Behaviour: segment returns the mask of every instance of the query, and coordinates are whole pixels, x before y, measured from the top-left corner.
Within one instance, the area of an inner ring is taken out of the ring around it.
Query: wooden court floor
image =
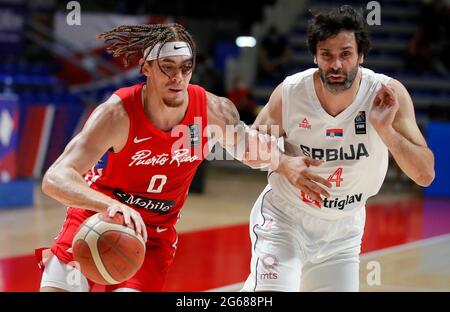
[[[383,192],[368,202],[366,226],[362,249],[360,272],[361,291],[450,291],[450,199],[428,199],[412,194],[391,189],[388,185],[383,188]],[[210,167],[207,172],[205,194],[190,194],[177,227],[180,234],[179,246],[173,267],[170,272],[165,290],[174,291],[238,290],[249,271],[250,249],[248,230],[249,216],[253,203],[266,184],[265,172],[233,171]],[[37,291],[39,274],[35,265],[33,254],[35,248],[51,245],[63,222],[66,208],[44,195],[37,186],[34,206],[15,209],[0,210],[0,291]],[[193,277],[189,282],[180,277],[188,267]],[[379,269],[379,279],[374,279],[374,271]]]

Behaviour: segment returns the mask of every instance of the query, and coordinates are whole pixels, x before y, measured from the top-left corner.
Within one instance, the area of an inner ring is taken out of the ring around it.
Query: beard
[[[319,66],[319,74],[320,78],[328,90],[333,93],[338,93],[349,89],[352,85],[355,79],[358,72],[359,66],[357,65],[348,72],[345,72],[341,69],[336,71],[332,69],[325,72]],[[343,81],[337,82],[331,81],[328,77],[331,75],[340,75],[344,77]]]

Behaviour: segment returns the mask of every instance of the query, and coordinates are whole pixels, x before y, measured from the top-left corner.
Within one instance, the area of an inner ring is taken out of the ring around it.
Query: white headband
[[[181,41],[177,41],[175,42],[169,42],[165,43],[160,52],[159,58],[163,58],[173,56],[192,56],[191,49],[187,42]],[[158,58],[158,51],[161,44],[159,43],[154,46],[152,50],[148,53],[150,47],[146,48],[144,52],[144,57],[148,54],[146,60],[149,61],[154,60]]]

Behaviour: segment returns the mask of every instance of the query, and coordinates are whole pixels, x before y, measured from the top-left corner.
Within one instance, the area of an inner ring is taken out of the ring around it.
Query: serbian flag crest
[[[326,132],[326,136],[331,138],[338,137],[343,137],[343,129],[327,129]]]

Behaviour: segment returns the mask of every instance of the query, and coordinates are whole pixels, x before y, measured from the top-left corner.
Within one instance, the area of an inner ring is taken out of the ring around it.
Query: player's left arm
[[[239,112],[233,102],[227,98],[217,96],[207,91],[208,122],[211,138],[213,144],[219,142],[223,148],[227,150],[234,158],[253,168],[257,168],[268,167],[273,170],[277,169],[279,162],[280,152],[277,146],[277,138],[260,132],[247,126],[244,122],[240,120]]]
[[[420,131],[416,121],[413,104],[412,100],[406,88],[398,81],[393,79],[386,85],[382,85],[375,98],[369,116],[370,121],[392,154],[397,163],[406,175],[416,182],[419,186],[429,186],[434,179],[435,174],[434,169],[434,156],[432,152],[428,147],[425,139]]]

